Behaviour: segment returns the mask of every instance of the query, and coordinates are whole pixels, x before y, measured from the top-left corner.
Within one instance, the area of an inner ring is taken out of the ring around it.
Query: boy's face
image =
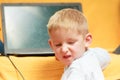
[[[67,31],[63,29],[59,29],[55,31],[53,31],[51,32],[50,37],[49,43],[51,47],[55,53],[55,57],[60,61],[66,65],[68,66],[69,65],[73,62],[72,61],[82,56],[85,51],[85,50],[88,46],[86,39],[86,36],[84,39],[82,35],[78,34],[79,33],[75,30],[71,30]],[[91,36],[92,35],[88,36],[91,37]]]

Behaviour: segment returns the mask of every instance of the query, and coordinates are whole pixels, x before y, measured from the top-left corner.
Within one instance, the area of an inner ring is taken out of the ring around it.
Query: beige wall
[[[119,44],[120,46],[120,0],[65,0],[67,1],[63,0],[30,0],[32,1],[28,0],[0,0],[0,3],[29,3],[29,2],[32,3],[40,3],[44,2],[42,3],[53,2],[78,2],[82,3],[83,11],[87,18],[88,19],[89,27],[90,32],[93,34],[93,42],[91,46],[92,47],[96,47],[94,46],[101,47],[102,47],[110,51],[116,50],[115,49]],[[0,37],[3,41],[3,39],[1,35],[0,33]],[[1,25],[1,20],[0,23],[0,28],[2,24]],[[1,19],[1,15],[0,17]]]

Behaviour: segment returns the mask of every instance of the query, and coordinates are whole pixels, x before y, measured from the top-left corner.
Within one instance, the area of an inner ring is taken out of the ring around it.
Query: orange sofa
[[[23,57],[11,56],[7,57],[3,56],[0,56],[0,80],[23,80],[23,78],[21,77],[23,76],[25,80],[60,80],[61,75],[63,71],[63,65],[57,61],[55,60],[54,56],[46,56],[48,57],[42,56],[44,57],[40,56],[27,56]],[[103,72],[105,76],[105,80],[120,80],[120,55],[115,54],[111,53],[110,54],[111,58],[111,62],[108,66]],[[20,72],[21,73],[18,73],[18,72],[15,67],[14,67],[10,61],[11,59],[11,61],[12,61],[17,68]],[[23,75],[21,76],[20,74],[21,74]]]

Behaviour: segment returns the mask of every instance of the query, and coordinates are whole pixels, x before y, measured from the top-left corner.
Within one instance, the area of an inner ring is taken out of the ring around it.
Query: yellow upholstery
[[[106,79],[104,80],[120,80],[120,55],[114,54],[110,54],[111,56],[111,62],[105,70],[103,71]]]
[[[53,56],[47,57],[20,57],[10,56],[10,58],[19,70],[25,79],[26,80],[59,80],[61,76],[63,69],[63,65],[61,64],[57,61],[55,59]],[[22,80],[22,79],[18,72],[17,71],[10,62],[8,58],[3,56],[1,56],[0,59],[0,80]]]
[[[39,56],[35,57],[31,56],[33,57],[28,56],[30,57],[22,57],[10,56],[10,58],[22,74],[25,79],[26,80],[60,80],[61,75],[63,72],[63,66],[62,64],[55,60],[54,56],[42,57]],[[22,79],[20,75],[17,71],[13,66],[7,57],[1,56],[0,57],[0,80],[22,80]],[[112,54],[110,54],[112,59],[111,62],[105,70],[103,71],[105,76],[105,80],[115,80],[120,79],[120,55]]]

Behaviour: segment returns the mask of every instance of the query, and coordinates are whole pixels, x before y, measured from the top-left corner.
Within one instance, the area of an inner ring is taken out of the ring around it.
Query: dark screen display
[[[47,26],[46,26],[50,17],[57,11],[64,8],[75,8],[82,11],[80,3],[75,3],[59,4],[55,3],[57,4],[7,4],[7,3],[2,5],[2,16],[3,30],[4,38],[5,50],[6,54],[43,54],[50,53],[51,51],[50,46],[49,48],[48,41],[49,37],[47,31]]]

